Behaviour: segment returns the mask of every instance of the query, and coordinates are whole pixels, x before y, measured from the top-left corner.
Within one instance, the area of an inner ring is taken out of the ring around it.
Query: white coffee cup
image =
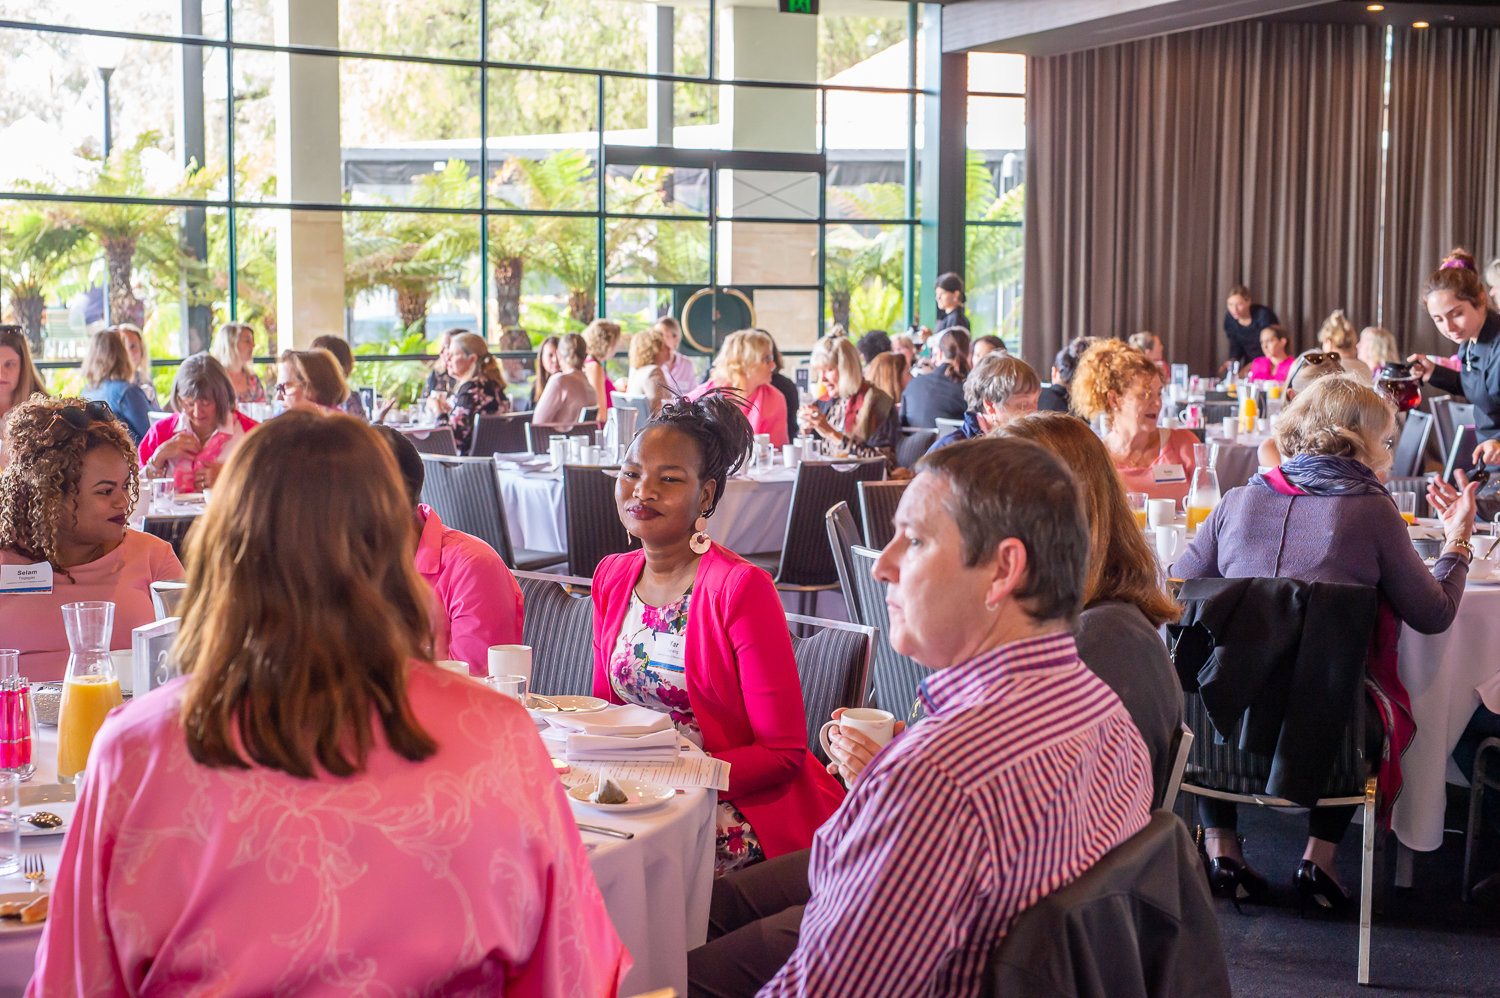
[[[1467,580],[1472,581],[1481,581],[1488,580],[1494,574],[1495,565],[1492,560],[1481,558],[1475,558],[1469,565]]]
[[[488,669],[489,676],[494,677],[509,675],[519,675],[530,679],[532,674],[532,647],[523,644],[489,646],[487,655]]]
[[[789,444],[783,445],[783,461],[785,466],[789,468],[793,468],[797,467],[802,457],[800,449],[796,444]]]
[[[446,671],[468,677],[471,675],[469,667],[467,663],[459,660],[439,660],[435,664]]]
[[[1158,526],[1156,530],[1156,545],[1159,561],[1164,566],[1169,566],[1185,551],[1187,544],[1186,536],[1187,530],[1186,525],[1171,524]]]
[[[1175,522],[1176,512],[1176,504],[1174,500],[1168,499],[1149,499],[1147,503],[1148,524],[1153,527],[1169,525]]]
[[[553,436],[548,441],[550,465],[553,469],[561,468],[566,460],[569,444],[567,437]]]
[[[122,693],[133,693],[134,662],[132,649],[125,649],[121,650],[111,650],[110,656]]]
[[[1222,434],[1223,438],[1229,441],[1234,441],[1237,437],[1239,426],[1239,417],[1234,416],[1230,417],[1224,417],[1222,421]]]
[[[580,463],[587,466],[596,466],[600,464],[600,447],[592,445],[585,445],[580,448]]]
[[[839,720],[830,720],[823,725],[819,733],[819,740],[826,754],[833,757],[829,741],[830,728],[837,725],[856,731],[883,747],[891,740],[894,734],[894,715],[887,711],[871,708],[853,708],[845,710]]]

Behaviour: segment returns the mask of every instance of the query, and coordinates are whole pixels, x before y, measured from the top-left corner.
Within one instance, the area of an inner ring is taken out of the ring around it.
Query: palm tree
[[[880,224],[872,236],[859,231],[871,227],[855,223],[828,227],[825,239],[825,291],[834,323],[849,328],[852,295],[870,282],[877,281],[888,287],[901,285],[906,226]],[[867,184],[863,194],[846,191],[834,191],[835,198],[854,219],[886,219],[902,217],[906,211],[904,185],[889,183]]]
[[[966,225],[965,232],[966,283],[971,287],[1002,288],[1019,280],[1022,273],[1024,251],[1023,230],[1020,226],[996,226]],[[967,213],[969,220],[1021,222],[1024,216],[1024,185],[1020,185],[997,197],[991,175],[980,153],[971,150],[967,158],[966,181]],[[1018,318],[1013,309],[1010,314],[998,316],[998,334],[1014,333]]]
[[[11,307],[36,356],[42,356],[46,295],[64,273],[87,261],[83,248],[90,234],[81,227],[54,223],[45,212],[19,201],[0,220],[0,284],[9,292]]]
[[[576,321],[587,325],[596,317],[597,252],[598,224],[595,218],[560,216],[532,216],[529,220],[532,238],[532,258],[537,268],[557,279],[568,291],[569,316]],[[516,206],[533,210],[591,210],[595,205],[596,192],[590,177],[595,168],[587,154],[577,149],[564,149],[552,153],[542,160],[512,159],[526,197],[525,203]]]

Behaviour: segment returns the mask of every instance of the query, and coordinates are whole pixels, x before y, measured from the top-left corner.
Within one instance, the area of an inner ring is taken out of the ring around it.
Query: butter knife
[[[634,833],[579,822],[577,826],[580,830],[587,831],[627,840],[633,839]]]

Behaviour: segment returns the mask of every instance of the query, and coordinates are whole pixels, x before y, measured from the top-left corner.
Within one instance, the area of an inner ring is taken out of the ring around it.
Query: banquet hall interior
[[[0,994],[489,994],[704,998],[811,996],[1495,995],[1500,970],[1500,3],[1265,0],[3,0],[0,35]]]

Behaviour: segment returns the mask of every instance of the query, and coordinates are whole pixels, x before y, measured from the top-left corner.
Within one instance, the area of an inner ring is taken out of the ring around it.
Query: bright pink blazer
[[[435,659],[463,661],[469,665],[471,675],[488,676],[488,647],[501,644],[522,643],[523,597],[519,585],[499,554],[483,540],[444,525],[437,513],[424,504],[417,507],[424,522],[415,557],[416,569],[433,590],[436,605],[431,608]]]
[[[783,608],[769,574],[715,543],[702,558],[695,581],[686,639],[686,677],[689,699],[708,753],[731,764],[730,787],[725,797],[737,806],[753,827],[768,858],[810,847],[814,831],[839,807],[845,792],[807,748],[807,730],[799,679]],[[605,557],[593,575],[595,695],[619,703],[607,677],[607,664],[644,563],[643,549]]]
[[[142,466],[148,463],[156,450],[177,432],[180,414],[174,414],[155,423],[143,438],[139,447],[139,455]],[[260,424],[236,410],[234,415],[242,430],[248,432]]]
[[[769,433],[771,446],[779,448],[790,442],[788,431],[786,401],[784,396],[769,383],[756,389],[742,405],[755,433]],[[711,379],[686,395],[688,399],[695,400],[720,385]]]

